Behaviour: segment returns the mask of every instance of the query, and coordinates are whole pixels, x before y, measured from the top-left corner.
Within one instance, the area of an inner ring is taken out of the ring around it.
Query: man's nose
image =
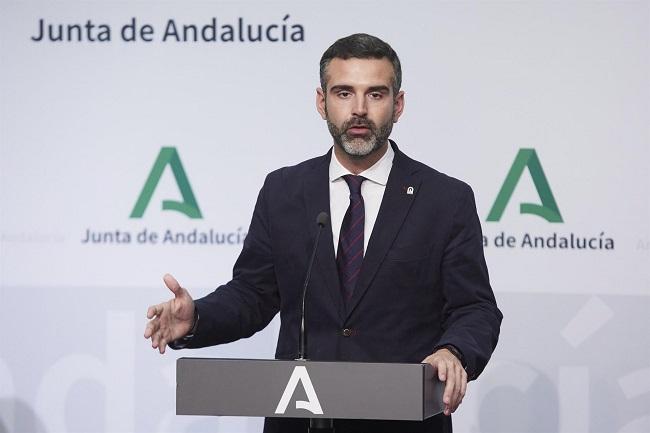
[[[362,117],[366,116],[367,112],[367,101],[365,95],[360,95],[355,98],[353,109],[353,115],[354,115]]]

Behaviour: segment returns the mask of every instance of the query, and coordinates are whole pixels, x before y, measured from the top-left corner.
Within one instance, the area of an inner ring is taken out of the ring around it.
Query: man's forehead
[[[326,76],[329,87],[336,85],[355,85],[355,84],[372,86],[383,85],[390,86],[394,78],[394,72],[392,63],[386,58],[374,59],[376,58],[351,58],[347,59],[335,58],[329,62],[326,71]]]

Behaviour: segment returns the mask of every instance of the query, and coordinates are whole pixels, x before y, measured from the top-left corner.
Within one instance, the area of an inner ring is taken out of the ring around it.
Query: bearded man
[[[302,282],[317,231],[316,216],[325,211],[331,216],[319,242],[306,304],[309,335],[309,360],[431,363],[444,385],[444,413],[421,422],[350,420],[335,420],[336,432],[451,432],[451,416],[465,396],[467,381],[476,379],[484,368],[497,343],[502,316],[491,289],[483,251],[481,230],[471,187],[406,156],[389,137],[404,108],[400,61],[394,50],[382,40],[366,34],[355,34],[337,41],[324,52],[320,64],[321,85],[316,94],[317,110],[326,122],[335,143],[326,155],[269,173],[260,192],[243,249],[235,264],[232,280],[196,302],[169,274],[164,279],[175,298],[149,308],[145,335],[162,354],[168,344],[173,348],[194,348],[236,341],[263,329],[279,311],[282,317],[276,352],[277,359],[294,359],[298,356]],[[264,432],[307,432],[307,419],[268,418]]]

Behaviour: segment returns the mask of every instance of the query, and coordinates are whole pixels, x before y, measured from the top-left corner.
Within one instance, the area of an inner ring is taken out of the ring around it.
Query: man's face
[[[352,58],[345,60],[336,57],[328,65],[326,71],[327,88],[325,92],[321,89],[317,89],[317,109],[327,123],[336,145],[352,157],[361,158],[370,154],[385,145],[392,130],[392,124],[397,121],[403,111],[404,95],[402,91],[394,96],[393,89],[394,69],[389,59],[364,59]]]

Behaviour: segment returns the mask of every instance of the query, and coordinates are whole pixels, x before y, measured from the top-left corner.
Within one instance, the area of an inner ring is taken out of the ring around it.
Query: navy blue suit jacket
[[[489,281],[483,251],[481,230],[472,191],[468,185],[409,158],[392,143],[395,155],[381,206],[370,238],[357,285],[351,300],[345,303],[340,289],[330,226],[323,228],[306,300],[308,340],[307,357],[313,360],[396,362],[420,362],[438,346],[452,344],[463,354],[470,379],[476,378],[485,366],[497,342],[501,318]],[[260,192],[243,249],[234,267],[233,279],[196,303],[200,318],[196,332],[187,347],[200,347],[228,342],[249,336],[263,328],[280,312],[281,324],[275,356],[280,359],[296,359],[298,350],[302,287],[317,231],[316,216],[323,211],[329,213],[329,171],[330,151],[326,155],[269,173]]]

